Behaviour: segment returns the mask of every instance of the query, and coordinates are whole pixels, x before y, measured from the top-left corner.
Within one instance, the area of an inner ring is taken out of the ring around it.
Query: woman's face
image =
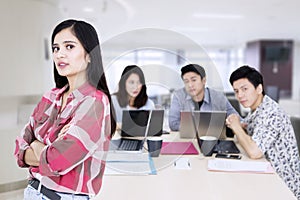
[[[86,70],[89,60],[89,56],[88,56],[79,40],[73,35],[70,28],[66,28],[68,29],[64,29],[57,34],[54,39],[52,47],[53,51],[53,59],[57,70],[59,74],[59,75],[68,77],[69,78],[75,76],[85,76],[86,72]]]
[[[141,84],[139,76],[136,74],[134,73],[130,75],[126,81],[125,84],[126,91],[129,97],[132,98],[136,98],[139,93],[140,93],[142,86],[142,84]]]

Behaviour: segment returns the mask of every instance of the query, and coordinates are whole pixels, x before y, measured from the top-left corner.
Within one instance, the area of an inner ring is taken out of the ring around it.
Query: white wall
[[[40,1],[26,0],[21,1],[15,0],[2,0],[0,4],[0,11],[1,15],[0,20],[2,26],[1,33],[0,42],[2,46],[0,50],[1,59],[0,60],[1,71],[0,78],[1,82],[6,84],[0,84],[0,96],[15,95],[22,95],[41,94],[46,89],[51,87],[52,83],[52,68],[50,41],[49,43],[51,31],[59,19],[60,14],[58,7],[55,7],[55,4]],[[48,52],[49,59],[46,58],[46,51]]]
[[[36,104],[37,101],[44,92],[54,85],[52,75],[53,67],[51,57],[50,37],[53,27],[60,21],[62,17],[61,11],[57,5],[58,0],[45,1],[27,0],[0,0],[0,25],[1,23],[0,42],[1,46],[0,51],[0,67],[1,71],[0,76],[0,135],[1,139],[0,144],[1,159],[0,176],[0,184],[24,180],[27,176],[27,170],[19,168],[13,155],[15,144],[15,138],[19,135],[21,130],[24,125],[24,121],[20,122],[19,114],[25,115],[30,113],[21,114],[23,110],[28,110],[28,105]],[[45,59],[45,48],[49,49],[50,59]],[[45,39],[48,39],[48,46],[45,46]]]

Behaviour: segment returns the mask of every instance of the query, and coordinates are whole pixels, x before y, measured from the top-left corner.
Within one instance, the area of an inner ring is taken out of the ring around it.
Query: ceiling
[[[208,46],[227,46],[232,47],[244,45],[248,41],[263,39],[292,39],[296,41],[300,41],[300,14],[299,10],[300,4],[300,0],[254,0],[250,1],[234,0],[220,1],[212,0],[208,1],[200,0],[188,0],[184,1],[174,0],[150,0],[152,1],[139,0],[60,0],[60,5],[66,17],[85,19],[95,25],[100,35],[101,40],[107,40],[116,36],[122,33],[134,30],[147,28],[149,37],[151,37],[151,28],[170,31],[182,34],[201,45]],[[138,32],[133,32],[134,37],[128,39],[126,42],[133,42],[139,38],[141,40],[146,36]],[[165,41],[167,33],[162,38],[152,39],[152,41]]]

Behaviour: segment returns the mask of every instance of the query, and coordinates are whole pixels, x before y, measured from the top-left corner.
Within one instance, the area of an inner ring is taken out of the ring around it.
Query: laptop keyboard
[[[118,150],[134,151],[139,150],[140,148],[141,142],[143,141],[139,140],[133,140],[127,139],[129,140],[123,139],[122,140],[122,141],[119,147],[118,146]]]

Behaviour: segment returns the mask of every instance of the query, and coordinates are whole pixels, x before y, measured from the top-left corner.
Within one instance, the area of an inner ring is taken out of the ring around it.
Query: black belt
[[[61,196],[57,194],[54,190],[49,189],[42,185],[40,187],[41,187],[39,192],[43,194],[48,198],[52,200],[60,200],[61,198]],[[31,185],[34,189],[38,190],[38,188],[39,190],[40,181],[36,179],[31,179],[33,180],[29,180],[29,185]]]

